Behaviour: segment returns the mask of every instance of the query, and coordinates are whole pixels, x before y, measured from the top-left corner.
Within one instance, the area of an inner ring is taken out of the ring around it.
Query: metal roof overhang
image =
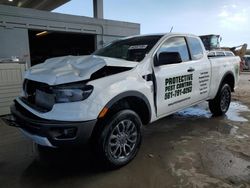
[[[0,0],[0,4],[12,6],[27,8],[35,9],[40,10],[50,11],[70,1],[71,0]]]

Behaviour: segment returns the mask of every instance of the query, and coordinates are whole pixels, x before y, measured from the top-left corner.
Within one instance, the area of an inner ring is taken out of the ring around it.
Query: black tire
[[[227,111],[230,105],[231,99],[231,89],[229,85],[225,83],[226,84],[223,84],[220,90],[217,94],[215,98],[214,99],[209,101],[209,108],[211,112],[214,116],[217,116],[224,115]]]
[[[142,123],[138,115],[134,111],[130,110],[122,110],[117,113],[107,121],[103,121],[103,123],[98,126],[103,126],[103,128],[99,135],[96,139],[95,145],[98,156],[97,157],[103,162],[105,168],[112,169],[118,168],[123,166],[130,162],[136,155],[139,149],[141,142],[141,133],[140,128],[141,130]]]

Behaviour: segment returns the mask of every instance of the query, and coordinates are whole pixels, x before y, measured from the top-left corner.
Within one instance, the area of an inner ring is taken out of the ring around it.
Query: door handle
[[[187,70],[187,72],[191,72],[195,71],[195,69],[191,67]]]

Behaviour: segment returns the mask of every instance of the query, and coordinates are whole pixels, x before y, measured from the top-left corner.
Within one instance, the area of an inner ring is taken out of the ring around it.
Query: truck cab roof
[[[123,38],[124,39],[136,37],[152,36],[160,36],[164,37],[171,36],[177,36],[175,35],[180,36],[186,36],[199,37],[193,34],[183,33],[174,32],[170,32],[168,33],[157,33],[147,34],[135,35]]]

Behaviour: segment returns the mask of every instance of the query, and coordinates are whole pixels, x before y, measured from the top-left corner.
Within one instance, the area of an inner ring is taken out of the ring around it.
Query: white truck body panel
[[[150,83],[145,82],[137,73],[137,69],[133,69],[130,71],[124,72],[117,75],[113,75],[99,79],[95,80],[89,82],[90,85],[95,85],[94,90],[90,97],[85,100],[80,102],[64,103],[59,103],[54,105],[51,111],[44,113],[39,112],[25,104],[18,97],[16,100],[32,113],[42,118],[54,120],[69,121],[86,121],[96,119],[103,107],[115,96],[121,93],[128,91],[138,91],[142,93],[149,99],[153,99],[152,82]],[[153,108],[153,100],[149,100],[149,101]]]
[[[203,57],[198,60],[194,60],[179,64],[173,64],[156,67],[154,67],[155,74],[158,78],[157,85],[165,85],[165,78],[172,78],[181,76],[188,75],[192,76],[192,92],[182,95],[177,96],[178,92],[173,93],[169,91],[169,94],[173,94],[175,96],[169,96],[172,98],[169,100],[164,99],[164,93],[166,92],[164,87],[159,87],[157,91],[158,95],[160,95],[159,100],[157,100],[157,104],[158,112],[157,116],[158,118],[177,111],[181,108],[189,106],[203,100],[206,100],[208,97],[209,86],[210,82],[211,66],[210,62],[205,54],[205,49],[203,46]],[[157,52],[162,44],[170,38],[174,37],[187,36],[180,34],[174,34],[170,35],[163,37],[159,44],[154,50],[152,56]],[[207,77],[201,80],[207,79],[202,83],[207,85],[201,86],[199,77]],[[174,90],[177,91],[180,84],[171,84],[175,87]],[[186,72],[191,68],[195,69],[195,71],[191,73]],[[204,89],[201,94],[200,89]],[[193,34],[188,36],[193,37]],[[152,66],[153,64],[153,57],[152,59]]]
[[[93,80],[89,80],[87,84],[94,86],[94,90],[88,98],[82,101],[67,103],[58,103],[54,104],[52,110],[45,112],[39,112],[23,102],[19,97],[16,101],[29,111],[39,117],[50,120],[71,121],[87,121],[97,119],[99,114],[106,104],[119,94],[130,91],[135,91],[144,95],[147,99],[150,105],[151,115],[150,122],[154,121],[162,117],[184,108],[200,102],[214,98],[219,88],[222,79],[226,72],[233,72],[235,79],[235,84],[237,86],[239,70],[239,57],[228,57],[208,59],[203,45],[203,57],[198,60],[193,60],[183,63],[166,65],[158,67],[154,67],[153,62],[155,54],[163,42],[169,38],[178,36],[191,37],[197,37],[193,35],[169,33],[162,37],[140,63],[136,62],[112,58],[96,56],[84,56],[76,57],[70,56],[50,59],[39,65],[33,67],[25,74],[25,79],[41,82],[52,86],[55,85],[81,81],[90,79],[91,75],[105,66],[109,66],[130,67],[132,69],[120,73],[111,75]],[[180,78],[187,75],[191,76],[188,81],[191,81],[191,90],[187,93],[172,97],[168,100],[164,99],[166,92],[166,79],[176,77]],[[156,105],[155,103],[154,94],[154,85],[153,81],[143,79],[143,75],[155,74],[157,87],[156,91],[157,95]],[[189,68],[194,68],[194,72],[188,73]]]
[[[217,58],[212,58],[210,59],[211,63],[211,70],[212,68],[211,77],[211,82],[210,87],[209,98],[212,99],[214,98],[219,88],[220,84],[220,82],[225,73],[229,71],[233,73],[235,80],[235,88],[237,87],[239,80],[239,72],[240,70],[239,65],[240,59],[238,56],[233,56],[229,57]]]

